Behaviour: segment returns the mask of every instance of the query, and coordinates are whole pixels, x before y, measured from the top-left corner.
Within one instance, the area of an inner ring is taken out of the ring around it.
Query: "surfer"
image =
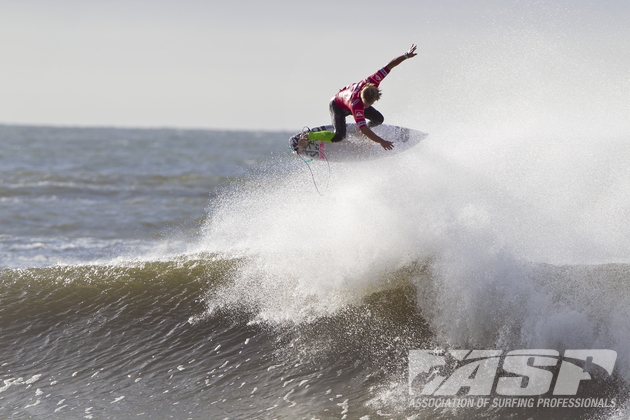
[[[383,123],[385,117],[372,106],[381,97],[380,83],[393,69],[407,59],[416,56],[417,45],[413,44],[406,53],[391,60],[387,65],[368,77],[360,81],[344,87],[340,89],[330,102],[329,106],[334,132],[326,131],[312,132],[308,131],[301,134],[297,147],[297,152],[301,153],[310,141],[338,142],[346,138],[346,117],[352,115],[360,132],[371,140],[380,144],[384,149],[389,150],[393,149],[393,143],[382,138],[370,129]],[[365,122],[367,117],[369,123]]]

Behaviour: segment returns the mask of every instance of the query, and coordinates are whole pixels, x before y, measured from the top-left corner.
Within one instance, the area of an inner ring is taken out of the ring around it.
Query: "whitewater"
[[[307,165],[285,149],[290,132],[0,126],[0,409],[0,418],[365,418],[627,418],[630,375],[630,230],[630,146],[628,57],[609,44],[582,58],[580,44],[536,34],[504,43],[481,44],[459,51],[438,86],[423,86],[420,78],[409,81],[410,106],[386,115],[387,122],[429,132],[429,136],[406,153],[368,162]],[[408,359],[411,349],[491,349],[609,349],[618,352],[612,377],[593,379],[601,398],[615,399],[615,406],[564,408],[512,407],[502,403],[493,408],[421,407],[408,392]],[[425,103],[421,91],[437,101]]]

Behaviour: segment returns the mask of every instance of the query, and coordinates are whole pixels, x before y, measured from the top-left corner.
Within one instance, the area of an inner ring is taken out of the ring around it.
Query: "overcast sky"
[[[365,77],[417,42],[419,55],[394,70],[381,86],[385,94],[377,106],[390,122],[430,128],[447,118],[467,118],[472,98],[487,97],[480,103],[487,107],[497,95],[520,97],[548,102],[556,95],[576,95],[568,104],[577,100],[627,103],[629,90],[630,0],[615,1],[417,0],[358,1],[330,0],[245,1],[139,0],[112,1],[0,0],[0,124],[40,124],[94,126],[159,127],[291,130],[329,122],[327,102],[341,86]],[[606,93],[594,86],[604,80]]]

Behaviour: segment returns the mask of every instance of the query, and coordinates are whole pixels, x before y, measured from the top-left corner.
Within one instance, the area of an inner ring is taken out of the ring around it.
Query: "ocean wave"
[[[90,394],[90,405],[99,409],[126,395],[167,395],[165,400],[150,399],[153,408],[128,397],[114,403],[142,412],[164,411],[167,405],[207,391],[214,396],[227,392],[234,396],[256,395],[250,406],[233,404],[234,399],[217,399],[217,407],[227,412],[255,414],[270,407],[268,400],[280,399],[285,403],[275,412],[285,416],[341,414],[345,407],[358,416],[393,410],[399,413],[415,414],[405,384],[408,351],[420,348],[554,348],[561,350],[569,346],[616,348],[619,354],[616,377],[625,382],[627,365],[623,350],[627,339],[625,319],[628,287],[624,280],[630,271],[628,265],[560,266],[511,263],[504,254],[500,270],[494,261],[479,261],[484,270],[464,279],[437,258],[420,259],[382,272],[367,283],[350,282],[325,289],[300,287],[299,278],[269,280],[255,256],[207,253],[166,257],[126,259],[109,262],[22,269],[0,270],[0,338],[10,352],[0,352],[4,364],[25,379],[38,375],[39,413],[60,407],[42,398],[84,382]],[[26,382],[5,374],[2,378],[9,387],[4,395],[24,401],[28,392]],[[68,407],[88,409],[82,395],[67,399]],[[449,411],[431,413],[434,418],[449,418]],[[118,383],[116,396],[109,394],[112,382]],[[180,393],[162,394],[178,386]],[[498,411],[488,411],[488,419]]]
[[[401,286],[396,289],[365,292],[364,304],[347,305],[335,314],[319,317],[301,325],[261,322],[255,306],[226,304],[208,313],[212,292],[230,286],[243,265],[243,259],[211,254],[203,254],[150,260],[23,269],[0,270],[0,336],[5,350],[0,352],[4,370],[1,376],[7,386],[3,409],[52,417],[61,406],[84,413],[91,406],[96,417],[113,403],[141,412],[167,412],[173,403],[206,393],[217,396],[216,408],[240,416],[269,408],[269,402],[281,397],[286,406],[275,411],[289,416],[309,412],[324,414],[330,409],[340,412],[341,397],[365,399],[362,388],[334,385],[339,372],[352,376],[363,372],[374,381],[382,379],[384,372],[400,369],[406,348],[427,341],[408,280],[412,268],[394,274]],[[245,405],[229,402],[239,396],[256,396]],[[202,416],[205,405],[192,408],[194,417]],[[81,389],[59,402],[66,389]],[[222,393],[230,393],[229,401],[219,398]],[[111,383],[117,383],[115,396],[111,394]],[[29,384],[19,378],[38,378]],[[147,394],[145,403],[136,398]],[[162,395],[157,400],[149,395]]]

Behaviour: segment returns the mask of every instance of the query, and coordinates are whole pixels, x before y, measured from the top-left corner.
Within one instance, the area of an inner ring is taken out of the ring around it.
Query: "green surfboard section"
[[[308,140],[310,141],[331,142],[332,138],[333,138],[335,133],[330,131],[313,131],[308,133]]]

